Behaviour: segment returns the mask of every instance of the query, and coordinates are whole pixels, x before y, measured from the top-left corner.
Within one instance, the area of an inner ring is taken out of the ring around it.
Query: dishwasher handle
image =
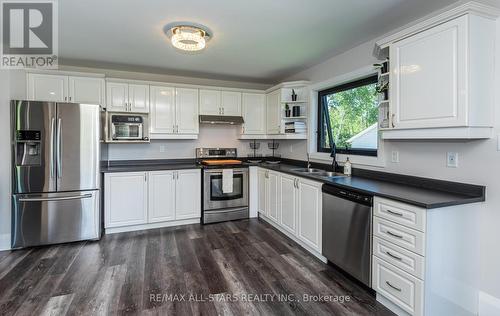
[[[350,189],[346,189],[326,184],[324,184],[322,188],[323,194],[327,194],[332,195],[361,204],[368,206],[373,206],[373,196],[368,194],[360,193]]]

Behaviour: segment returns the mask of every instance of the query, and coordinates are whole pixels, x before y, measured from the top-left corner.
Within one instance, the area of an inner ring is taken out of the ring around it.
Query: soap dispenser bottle
[[[352,172],[352,166],[350,161],[348,157],[347,156],[346,163],[345,161],[343,168],[344,166],[344,174],[348,176],[350,176]]]

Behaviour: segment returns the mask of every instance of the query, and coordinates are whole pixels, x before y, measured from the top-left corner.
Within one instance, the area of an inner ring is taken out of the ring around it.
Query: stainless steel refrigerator
[[[100,105],[13,100],[11,104],[12,174],[12,234],[11,238],[12,248],[16,248],[100,238],[101,230],[100,217],[100,175],[99,171],[100,149]]]

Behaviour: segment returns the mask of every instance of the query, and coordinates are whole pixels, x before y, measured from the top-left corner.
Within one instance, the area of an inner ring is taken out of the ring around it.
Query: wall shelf
[[[295,101],[281,101],[282,104],[287,104],[285,103],[292,104],[299,104],[308,103],[308,101],[302,100],[299,100]]]

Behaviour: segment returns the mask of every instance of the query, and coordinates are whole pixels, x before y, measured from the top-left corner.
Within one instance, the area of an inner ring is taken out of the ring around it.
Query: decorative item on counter
[[[349,159],[349,157],[347,157],[346,162],[345,162],[343,167],[344,169],[344,174],[348,176],[350,176],[352,172],[352,167],[351,163]]]
[[[269,143],[268,144],[268,148],[272,150],[272,156],[270,157],[280,157],[279,155],[275,155],[275,150],[279,148],[279,143],[275,142],[274,138],[273,141]]]
[[[292,90],[292,96],[291,94],[292,101],[297,101],[297,95],[294,90],[293,88]]]
[[[300,117],[301,115],[301,111],[300,106],[297,105],[292,107],[292,113],[293,117]]]
[[[290,107],[289,106],[287,102],[285,105],[285,115],[286,117],[290,117],[291,113]]]
[[[250,148],[253,150],[253,154],[249,154],[248,156],[253,157],[259,157],[263,155],[257,153],[257,151],[260,147],[260,143],[257,143],[255,139],[253,141],[249,143]]]

